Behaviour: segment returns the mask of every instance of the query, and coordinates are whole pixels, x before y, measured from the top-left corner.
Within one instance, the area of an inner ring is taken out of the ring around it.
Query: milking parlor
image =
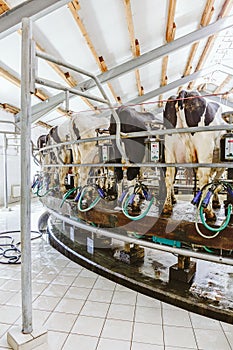
[[[233,0],[26,0],[0,0],[0,164],[0,350],[226,350],[233,350]]]

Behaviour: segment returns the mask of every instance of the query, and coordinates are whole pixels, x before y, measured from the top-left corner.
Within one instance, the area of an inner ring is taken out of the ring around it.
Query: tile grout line
[[[199,350],[199,348],[197,338],[195,331],[195,328],[194,328],[190,312],[188,312],[189,317],[192,328],[192,329],[194,336],[195,341],[197,350]]]
[[[116,291],[117,283],[115,283],[115,284],[112,295],[111,300],[110,300],[108,308],[106,314],[104,318],[104,320],[101,331],[99,335],[95,350],[97,350],[101,339],[102,339],[102,334],[104,327],[106,323],[108,313],[110,308],[112,304],[113,299],[115,291]]]
[[[230,349],[232,350],[232,347],[227,336],[225,331],[223,327],[221,322],[220,321],[220,326],[226,339],[228,344],[229,344]]]

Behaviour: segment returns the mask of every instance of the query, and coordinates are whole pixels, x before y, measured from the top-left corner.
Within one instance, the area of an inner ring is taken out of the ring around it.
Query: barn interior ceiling
[[[34,0],[25,1],[17,0],[0,0],[0,38],[1,46],[0,69],[0,111],[5,110],[14,115],[16,120],[20,120],[21,50],[21,18],[31,16],[33,24],[33,35],[37,51],[54,57],[91,73],[99,78],[108,97],[113,105],[129,104],[147,111],[160,111],[166,99],[183,89],[197,90],[212,99],[223,103],[226,109],[233,109],[233,0],[197,0],[193,1],[181,0],[76,0],[72,1]],[[65,103],[65,92],[38,84],[32,97],[33,127],[41,126],[45,128],[60,124],[72,113],[84,113],[89,110],[95,113],[103,112],[104,108],[100,103],[70,94],[69,104]],[[38,58],[38,76],[64,86],[101,96],[91,79],[79,73],[43,59]]]

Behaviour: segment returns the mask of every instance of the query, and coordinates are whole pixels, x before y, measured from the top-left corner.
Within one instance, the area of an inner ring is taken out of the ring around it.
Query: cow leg
[[[77,144],[75,144],[71,146],[73,158],[73,163],[75,164],[79,164],[80,162],[80,156],[79,149]],[[79,177],[79,167],[74,166],[73,168],[74,180],[74,186],[76,189],[79,185],[80,180]]]
[[[62,194],[65,194],[67,191],[65,184],[65,178],[68,173],[69,169],[68,167],[61,167],[60,170],[60,174],[59,178],[60,184],[60,190]]]
[[[213,196],[212,203],[212,208],[215,209],[220,209],[221,205],[218,194],[221,189],[221,185],[215,192]],[[216,180],[216,181],[220,179],[225,169],[218,168],[215,173],[214,180]]]
[[[65,178],[69,172],[70,168],[71,167],[60,167],[60,190],[64,195],[67,191],[67,189],[65,185]],[[63,163],[64,164],[70,164],[71,160],[70,153],[70,151],[65,149],[62,149],[60,155],[61,160]]]
[[[221,205],[218,194],[216,191],[213,196],[212,203],[212,208],[215,209],[220,209],[221,207]]]
[[[197,172],[197,176],[200,188],[201,188],[209,182],[210,174],[210,169],[206,168],[198,168]],[[207,208],[204,209],[205,216],[207,221],[212,221],[212,222],[216,221],[216,216],[211,207],[211,204],[209,204]]]
[[[167,194],[165,202],[162,213],[162,215],[171,215],[172,211],[172,196],[174,199],[174,190],[173,186],[176,169],[171,167],[168,167],[166,171],[165,183],[166,183]]]

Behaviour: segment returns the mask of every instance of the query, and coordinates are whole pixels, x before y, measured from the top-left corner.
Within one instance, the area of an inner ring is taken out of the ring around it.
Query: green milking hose
[[[60,205],[60,209],[61,208],[68,197],[74,192],[79,189],[81,188],[79,187],[75,187],[69,190],[68,191],[63,197],[62,201]]]
[[[213,232],[217,232],[221,231],[225,229],[229,223],[231,217],[232,205],[233,204],[229,204],[227,210],[227,214],[226,218],[220,227],[216,228],[214,228],[208,225],[205,221],[203,210],[203,208],[201,205],[200,210],[200,217],[203,224],[207,229]]]
[[[82,200],[84,195],[86,192],[86,188],[84,187],[81,193],[78,203],[78,210],[82,212],[85,212],[90,210],[95,207],[96,204],[100,201],[101,197],[98,195],[90,205],[86,208],[82,208],[81,205]]]
[[[151,199],[147,208],[144,212],[137,216],[132,216],[128,214],[128,212],[127,208],[130,198],[129,192],[125,197],[122,204],[122,210],[125,216],[134,221],[139,220],[145,217],[149,211],[154,201],[154,197]]]

